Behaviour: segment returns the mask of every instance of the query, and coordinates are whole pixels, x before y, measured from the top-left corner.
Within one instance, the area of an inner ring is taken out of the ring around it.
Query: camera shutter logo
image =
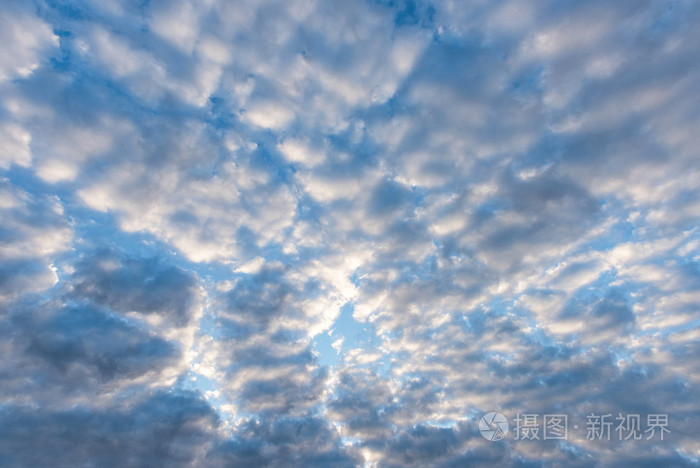
[[[489,441],[498,441],[504,439],[509,429],[508,419],[503,414],[496,412],[490,412],[485,414],[484,414],[479,423],[479,429],[482,436]]]

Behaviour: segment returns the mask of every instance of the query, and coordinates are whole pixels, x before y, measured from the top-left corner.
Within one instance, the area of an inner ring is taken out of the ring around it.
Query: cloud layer
[[[365,466],[696,466],[700,461],[699,424],[700,274],[698,127],[700,123],[699,8],[693,1],[546,2],[500,1],[245,1],[37,2],[0,1],[0,137],[0,351],[0,464],[8,466]],[[568,414],[567,440],[485,440],[478,431],[481,415],[498,410],[513,422],[517,414]],[[589,414],[638,415],[668,415],[670,433],[647,440],[589,440],[586,425]]]

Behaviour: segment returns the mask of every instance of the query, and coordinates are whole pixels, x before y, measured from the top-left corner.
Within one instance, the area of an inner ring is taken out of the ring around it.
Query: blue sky
[[[293,0],[222,1],[0,0],[0,291],[0,466],[412,467],[505,466],[699,466],[700,380],[700,167],[698,127],[700,123],[700,8],[695,1],[369,1]],[[669,433],[661,437],[601,440],[587,436],[590,415],[639,415],[643,432],[654,414],[667,416]],[[522,440],[515,420],[519,414],[568,415],[567,439]],[[486,440],[479,431],[480,418],[491,410],[504,414],[511,426],[503,441]]]

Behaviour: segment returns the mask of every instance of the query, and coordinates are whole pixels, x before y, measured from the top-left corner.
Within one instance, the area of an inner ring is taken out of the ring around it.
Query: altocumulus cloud
[[[429,466],[697,466],[700,461],[700,366],[700,156],[700,28],[700,7],[694,1],[326,1],[0,1],[0,258],[0,466],[420,467]],[[568,415],[567,439],[487,441],[479,434],[479,417],[495,409],[513,420],[518,413]],[[587,437],[588,415],[633,415],[666,415],[671,433],[620,441],[613,425],[610,440]]]

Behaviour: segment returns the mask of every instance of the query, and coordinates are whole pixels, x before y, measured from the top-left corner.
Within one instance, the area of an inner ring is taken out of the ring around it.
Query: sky
[[[0,0],[0,397],[0,467],[536,467],[700,467],[700,3],[692,0],[254,0]],[[565,435],[550,423],[564,420]]]

